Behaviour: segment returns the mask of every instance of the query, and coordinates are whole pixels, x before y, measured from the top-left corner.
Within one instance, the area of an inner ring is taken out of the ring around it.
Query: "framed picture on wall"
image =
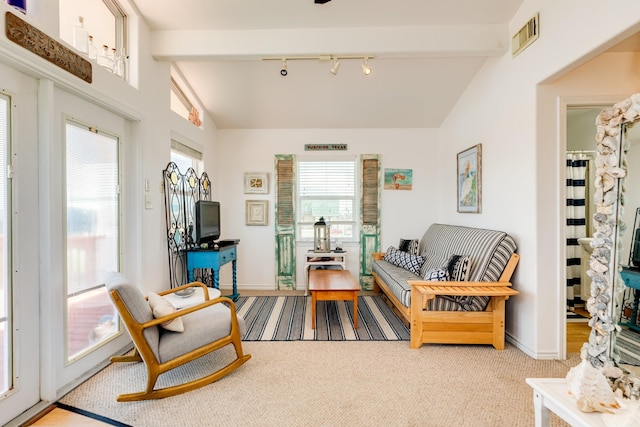
[[[268,172],[249,172],[244,174],[244,194],[268,194],[269,190],[268,183]]]
[[[394,169],[384,168],[384,189],[399,190],[412,190],[412,169]]]
[[[463,213],[481,213],[481,192],[482,188],[481,183],[481,144],[478,144],[457,154],[457,211]]]
[[[247,200],[245,208],[246,210],[246,225],[264,226],[268,225],[268,200]]]

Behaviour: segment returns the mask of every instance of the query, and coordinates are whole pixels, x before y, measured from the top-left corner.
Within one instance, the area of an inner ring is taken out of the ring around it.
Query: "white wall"
[[[499,229],[512,233],[518,244],[521,260],[513,280],[515,288],[522,292],[507,303],[507,333],[522,350],[537,358],[553,358],[563,355],[564,302],[561,295],[562,272],[560,251],[562,238],[559,221],[562,205],[560,201],[559,172],[563,164],[559,146],[558,97],[562,89],[555,87],[544,93],[537,86],[543,81],[552,81],[639,29],[640,3],[629,1],[620,1],[603,9],[602,3],[593,0],[577,1],[526,0],[510,24],[512,35],[536,12],[540,13],[540,38],[514,59],[509,52],[500,58],[490,58],[460,99],[440,130],[440,164],[453,166],[441,169],[440,220]],[[463,215],[455,213],[454,161],[456,152],[479,142],[483,143],[483,212],[479,215]],[[620,87],[596,90],[593,86],[603,83],[606,73],[571,88],[576,95],[614,94]]]
[[[400,168],[413,169],[413,187],[412,191],[381,190],[381,248],[386,249],[390,245],[397,246],[399,238],[419,238],[436,218],[437,195],[439,191],[437,156],[437,129],[298,129],[294,130],[219,130],[217,136],[216,162],[214,167],[206,167],[208,173],[212,174],[220,185],[213,186],[213,199],[221,201],[222,238],[241,238],[238,257],[238,289],[274,289],[275,270],[274,195],[273,174],[276,154],[294,154],[298,156],[381,154],[381,168]],[[245,226],[245,200],[264,199],[269,200],[269,226]],[[269,195],[243,194],[243,176],[244,172],[270,172]],[[348,151],[304,152],[304,145],[315,143],[343,143],[348,145]],[[304,283],[303,268],[303,254],[311,245],[298,245],[297,258],[297,281],[299,289]],[[344,244],[348,252],[348,267],[355,275],[358,271],[358,255],[357,246]],[[231,281],[229,269],[223,267],[221,274],[221,285],[227,288]]]
[[[567,141],[567,150],[586,151],[595,151],[596,145],[595,138],[596,128],[595,119],[602,109],[601,106],[596,108],[580,108],[572,109],[571,114],[568,114],[567,121],[566,135]]]

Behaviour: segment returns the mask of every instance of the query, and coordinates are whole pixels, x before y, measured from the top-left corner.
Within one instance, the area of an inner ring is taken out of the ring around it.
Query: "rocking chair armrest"
[[[220,303],[226,303],[229,307],[232,320],[235,318],[236,314],[235,305],[232,300],[226,297],[219,297],[212,300],[208,300],[196,305],[178,310],[168,315],[159,317],[139,325],[142,330],[155,326],[156,326],[176,318],[205,308]]]
[[[207,287],[204,283],[197,281],[195,281],[171,289],[158,292],[158,295],[163,296],[177,292],[186,289],[199,286],[199,287],[203,288],[205,300],[209,300],[209,296],[208,294]]]

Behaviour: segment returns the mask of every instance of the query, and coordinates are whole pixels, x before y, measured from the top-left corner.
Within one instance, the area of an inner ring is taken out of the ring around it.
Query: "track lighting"
[[[332,74],[337,75],[338,70],[340,66],[340,63],[338,59],[336,57],[333,61],[333,65],[330,71]]]
[[[278,57],[263,57],[262,60],[269,61],[281,61],[282,65],[280,71],[280,75],[284,77],[288,75],[287,61],[318,61],[323,62],[332,61],[332,66],[329,71],[334,75],[337,75],[341,62],[353,60],[362,60],[362,71],[365,76],[371,75],[372,71],[368,64],[368,59],[375,59],[374,55],[343,55],[338,56],[330,54],[323,54],[316,56],[300,56]]]
[[[362,65],[363,74],[366,76],[370,75],[372,73],[372,69],[368,66],[368,59],[366,56]]]

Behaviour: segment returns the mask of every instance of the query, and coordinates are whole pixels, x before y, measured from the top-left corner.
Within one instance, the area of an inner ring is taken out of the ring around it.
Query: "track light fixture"
[[[368,61],[368,57],[365,57],[362,66],[363,75],[368,76],[372,73],[372,70],[370,66],[369,68]]]
[[[288,75],[287,61],[294,61],[298,60],[309,61],[316,61],[323,62],[332,61],[333,64],[329,71],[334,75],[337,75],[341,62],[339,61],[352,60],[362,60],[362,70],[364,75],[367,76],[371,74],[372,70],[367,61],[376,57],[375,56],[369,55],[349,55],[339,56],[327,54],[315,56],[301,56],[279,57],[263,57],[262,60],[269,61],[277,60],[282,62],[282,67],[280,70],[280,75],[284,77]]]
[[[334,58],[333,63],[333,65],[330,71],[332,74],[337,75],[340,64],[339,60],[336,58]]]

